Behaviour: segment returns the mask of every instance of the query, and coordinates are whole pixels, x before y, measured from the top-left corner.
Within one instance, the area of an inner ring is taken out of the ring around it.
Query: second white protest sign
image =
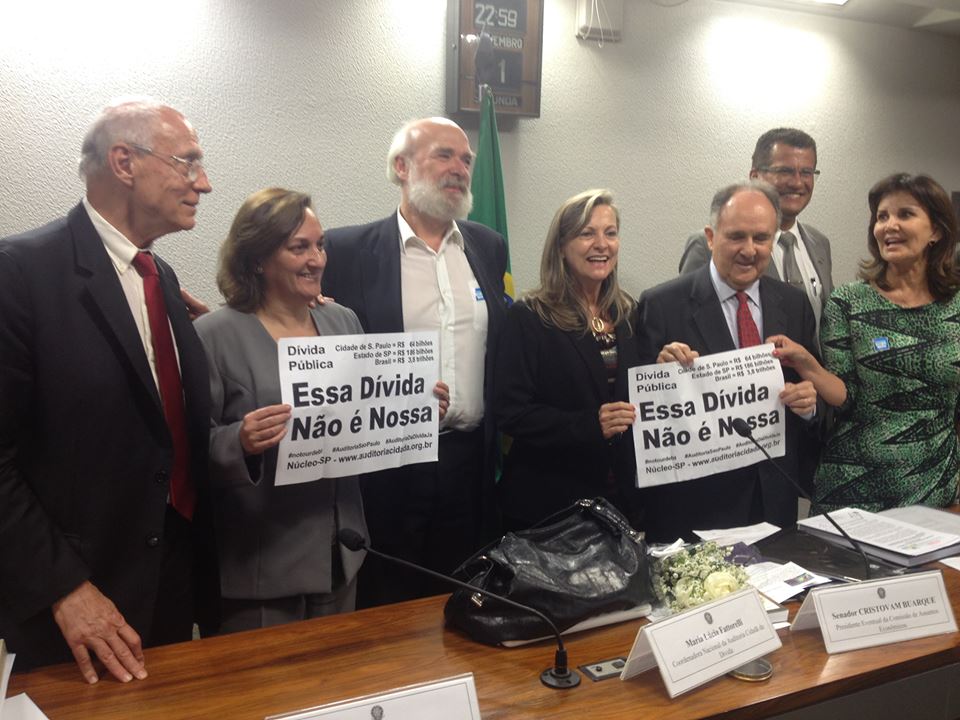
[[[755,432],[755,436],[773,457],[785,455],[785,408],[779,397],[785,383],[780,364],[772,355],[773,345],[767,344],[698,358],[691,367],[685,368],[675,362],[634,367],[628,370],[629,398],[638,410],[633,429],[637,468],[637,487],[646,487],[684,481],[746,466],[765,459],[749,440],[740,437],[733,428],[733,419],[743,418]]]

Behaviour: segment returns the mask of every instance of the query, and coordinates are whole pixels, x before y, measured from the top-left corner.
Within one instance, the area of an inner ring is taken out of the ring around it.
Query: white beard
[[[473,198],[469,186],[459,200],[452,199],[444,192],[442,182],[440,187],[436,186],[429,180],[420,178],[415,168],[411,167],[407,190],[409,203],[421,214],[443,221],[450,221],[466,218],[472,208]]]

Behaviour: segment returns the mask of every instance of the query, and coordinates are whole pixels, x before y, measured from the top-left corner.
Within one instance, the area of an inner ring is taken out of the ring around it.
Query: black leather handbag
[[[614,612],[631,609],[653,601],[644,535],[630,527],[624,516],[603,498],[580,500],[528,530],[507,534],[463,563],[454,575],[473,585],[539,610],[552,620],[561,632],[587,619]],[[554,634],[538,616],[464,589],[457,589],[445,605],[445,618],[448,625],[462,630],[474,640],[491,645],[517,640],[529,640]]]

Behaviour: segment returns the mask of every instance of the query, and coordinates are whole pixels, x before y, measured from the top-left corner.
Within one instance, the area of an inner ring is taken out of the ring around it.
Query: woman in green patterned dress
[[[828,300],[820,334],[826,370],[801,347],[785,338],[775,338],[775,354],[814,384],[824,400],[836,409],[836,420],[828,435],[816,476],[815,500],[823,510],[851,506],[873,511],[913,504],[948,506],[956,495],[960,462],[957,428],[960,383],[960,269],[956,267],[957,223],[948,195],[940,185],[925,175],[896,174],[879,181],[868,194],[871,217],[867,238],[871,259],[861,263],[860,281],[837,288]]]

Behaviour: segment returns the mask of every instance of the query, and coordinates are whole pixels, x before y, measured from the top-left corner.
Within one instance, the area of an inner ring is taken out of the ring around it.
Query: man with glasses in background
[[[97,682],[94,655],[120,681],[146,678],[142,647],[191,639],[194,616],[195,544],[207,526],[200,518],[207,463],[210,408],[207,364],[172,269],[150,250],[162,235],[193,228],[200,196],[211,191],[195,131],[179,111],[143,98],[107,106],[87,132],[81,149],[80,173],[86,182],[86,195],[65,218],[0,242],[0,519],[0,635],[18,656],[18,670],[74,658],[87,682]]]
[[[749,175],[751,179],[759,178],[773,185],[779,194],[782,218],[766,273],[806,292],[815,315],[818,331],[822,310],[833,288],[831,251],[828,238],[809,224],[798,222],[798,217],[810,202],[818,175],[816,143],[812,137],[801,130],[790,128],[776,128],[766,132],[758,139],[752,158],[752,165]],[[711,255],[703,232],[691,236],[687,241],[679,265],[679,274],[689,274],[710,263]]]

